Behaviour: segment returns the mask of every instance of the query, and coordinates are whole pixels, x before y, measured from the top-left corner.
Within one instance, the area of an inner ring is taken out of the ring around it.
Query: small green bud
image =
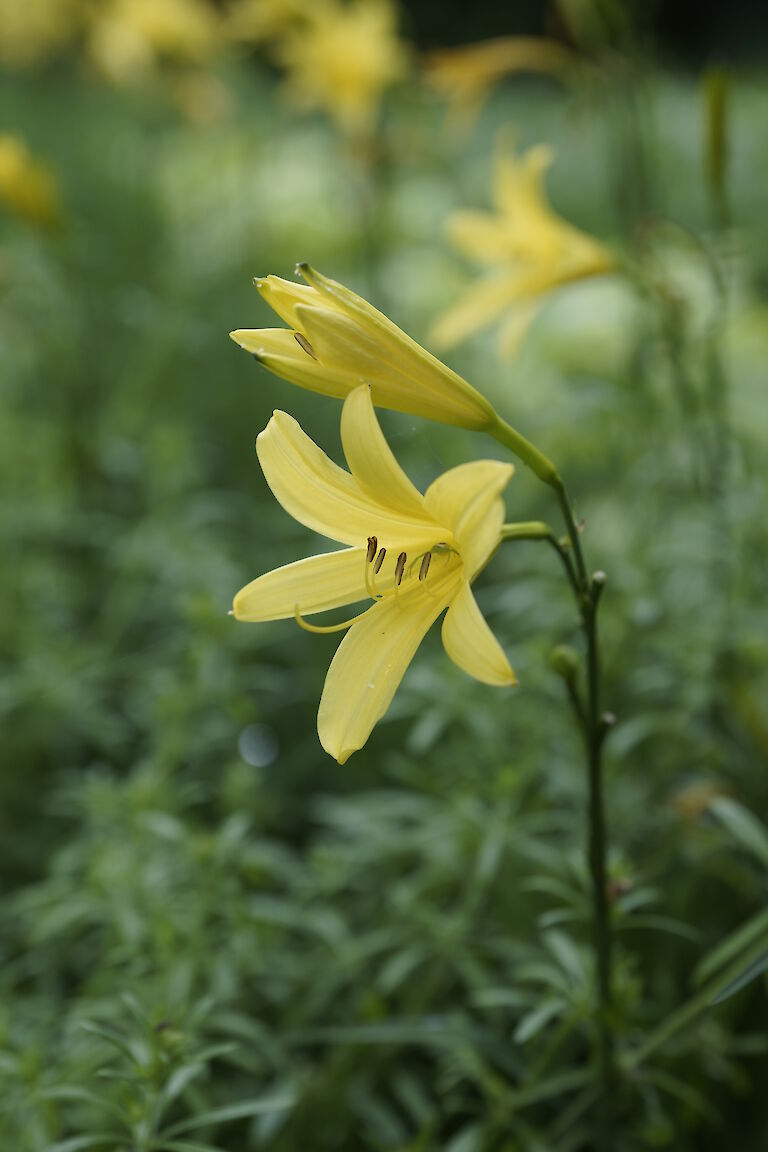
[[[578,671],[579,665],[579,657],[575,650],[571,647],[567,645],[558,645],[552,651],[550,655],[550,663],[554,671],[564,679],[569,681],[574,679]]]

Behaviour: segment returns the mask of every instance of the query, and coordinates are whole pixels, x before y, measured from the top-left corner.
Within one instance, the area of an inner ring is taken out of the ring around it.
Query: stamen
[[[297,622],[302,629],[309,632],[319,634],[328,634],[341,631],[347,629],[357,621],[367,614],[370,609],[366,609],[362,612],[347,620],[333,625],[316,625],[308,623],[301,614],[298,603],[294,609],[294,614]]]
[[[431,560],[431,552],[427,551],[423,556],[419,572],[419,581],[422,581],[426,579],[428,573]]]
[[[407,556],[406,552],[401,552],[398,557],[395,572],[396,582],[398,586],[401,584]]]
[[[379,552],[374,565],[374,573],[378,574],[381,568],[385,558],[386,552],[386,548],[382,547]]]
[[[318,360],[318,358],[314,351],[311,344],[303,334],[299,332],[294,332],[294,338],[301,348],[314,360]]]
[[[376,536],[368,536],[367,561],[370,564],[373,560],[377,550],[378,544]]]

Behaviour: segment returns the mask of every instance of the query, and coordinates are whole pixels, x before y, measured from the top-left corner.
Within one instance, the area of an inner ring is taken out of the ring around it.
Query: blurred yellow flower
[[[0,0],[0,60],[5,66],[22,67],[36,64],[46,59],[62,47],[77,28],[81,20],[83,6],[80,0]]]
[[[534,37],[504,37],[471,44],[457,48],[436,50],[425,57],[425,73],[428,84],[447,100],[455,125],[466,128],[471,125],[494,85],[503,78],[514,73],[527,72],[559,73],[574,61],[570,51],[556,41]]]
[[[268,484],[281,505],[303,525],[348,547],[295,562],[263,575],[243,588],[234,599],[233,614],[239,620],[253,622],[293,618],[310,631],[347,631],[329,668],[318,712],[318,734],[324,749],[341,763],[365,744],[375,724],[387,711],[404,674],[426,632],[443,612],[442,640],[449,657],[467,673],[486,684],[502,686],[517,682],[504,652],[481,615],[470,585],[499,545],[504,514],[502,492],[514,471],[511,465],[496,461],[473,462],[446,471],[421,495],[401,469],[383,436],[366,386],[360,386],[348,395],[341,416],[341,438],[350,472],[335,465],[288,414],[277,410],[257,441],[257,453]],[[324,627],[307,624],[304,616],[368,600],[374,603],[343,623]]]
[[[305,263],[297,267],[308,283],[303,285],[272,276],[254,281],[261,295],[290,328],[237,330],[230,337],[272,372],[306,389],[341,398],[363,383],[370,385],[374,404],[467,428],[487,430],[498,421],[492,405],[474,388],[420,346],[370,304],[340,284],[325,277]]]
[[[91,27],[89,39],[89,53],[99,71],[113,83],[122,84],[140,80],[161,60],[188,63],[199,63],[209,58],[219,46],[219,23],[211,7],[203,0],[112,0],[99,7]]]
[[[306,0],[232,0],[225,12],[225,33],[231,40],[246,43],[261,44],[284,32],[289,25],[306,14],[307,8]]]
[[[504,317],[498,342],[502,356],[514,355],[528,326],[545,297],[561,286],[612,271],[617,266],[613,254],[603,245],[556,214],[548,204],[542,179],[553,158],[550,148],[537,145],[518,157],[506,146],[497,150],[493,188],[494,212],[461,211],[453,214],[447,222],[448,237],[458,251],[493,270],[467,290],[463,298],[438,319],[430,333],[437,346],[448,348]]]
[[[383,91],[406,74],[408,59],[407,46],[396,36],[397,10],[392,0],[315,0],[306,7],[304,22],[290,26],[276,44],[275,54],[278,61],[287,71],[286,92],[302,108],[322,108],[346,131],[353,133],[368,131],[373,125]]]
[[[0,202],[13,213],[33,224],[43,227],[53,227],[60,221],[60,201],[55,179],[51,171],[31,155],[24,141],[14,135],[2,133],[0,137]]]

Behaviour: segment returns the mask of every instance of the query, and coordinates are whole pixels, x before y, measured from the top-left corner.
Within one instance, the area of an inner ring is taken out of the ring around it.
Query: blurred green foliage
[[[226,617],[233,593],[249,579],[316,546],[270,497],[252,447],[273,406],[286,407],[338,459],[338,406],[269,377],[227,340],[229,328],[270,323],[250,279],[306,259],[366,294],[418,339],[471,273],[443,245],[440,222],[452,206],[486,205],[492,140],[500,124],[517,124],[521,143],[553,142],[552,201],[570,219],[631,255],[638,277],[575,288],[539,317],[518,363],[499,365],[493,338],[478,339],[450,361],[556,461],[576,494],[590,557],[609,573],[603,608],[606,703],[619,718],[607,745],[612,890],[618,944],[616,1026],[627,1059],[692,994],[696,965],[765,906],[768,834],[757,816],[768,806],[768,633],[766,491],[768,312],[766,82],[743,79],[731,88],[727,222],[714,218],[702,161],[706,108],[696,84],[657,73],[646,85],[641,178],[626,189],[631,126],[604,91],[523,83],[497,93],[470,140],[451,136],[439,108],[412,85],[389,108],[375,187],[325,121],[292,117],[258,69],[231,67],[234,110],[220,124],[193,128],[148,93],[110,93],[65,65],[0,82],[4,118],[58,174],[66,224],[52,236],[0,219],[0,652],[3,770],[0,776],[0,1134],[18,1152],[275,1149],[530,1152],[589,1148],[592,969],[583,823],[583,754],[548,655],[555,644],[578,644],[577,624],[554,556],[534,543],[507,545],[478,583],[478,594],[521,679],[515,694],[495,694],[465,679],[430,636],[370,744],[341,769],[318,746],[314,714],[334,642],[283,624],[243,627]],[[630,1069],[617,1094],[623,1150],[763,1148],[768,1039],[764,976],[694,1018]],[[385,413],[382,422],[415,482],[495,447],[460,432]],[[507,491],[509,518],[555,517],[546,493],[521,468]],[[762,922],[703,964],[703,985],[761,939]]]

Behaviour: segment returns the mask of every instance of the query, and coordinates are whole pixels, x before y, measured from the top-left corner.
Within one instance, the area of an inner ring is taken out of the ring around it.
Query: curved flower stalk
[[[58,188],[52,172],[43,164],[32,156],[23,140],[11,134],[0,133],[0,203],[17,216],[38,227],[53,228],[60,222],[61,214]]]
[[[540,37],[510,36],[473,43],[456,48],[442,49],[428,53],[424,61],[426,82],[447,101],[450,119],[453,125],[464,131],[471,127],[494,86],[504,77],[517,73],[544,73],[556,75],[565,71],[574,61],[574,56],[568,49],[556,41]]]
[[[232,612],[238,620],[253,622],[293,618],[311,631],[347,631],[329,668],[318,712],[318,734],[324,749],[342,763],[365,743],[377,721],[386,713],[402,678],[426,632],[443,612],[442,638],[447,654],[462,669],[487,685],[512,685],[517,681],[504,653],[481,614],[470,586],[501,542],[504,510],[501,494],[513,472],[513,465],[484,460],[459,466],[444,473],[421,495],[401,469],[383,435],[374,412],[369,388],[361,385],[348,395],[341,416],[341,437],[350,472],[335,465],[288,414],[277,410],[257,440],[258,457],[268,483],[279,502],[295,519],[346,548],[305,559],[267,573],[244,587],[235,598]],[[366,601],[373,601],[342,624],[317,627],[306,622],[305,616]]]
[[[606,247],[556,214],[548,203],[542,180],[554,157],[548,146],[535,146],[518,157],[503,145],[496,153],[493,186],[495,212],[457,211],[447,221],[448,237],[456,249],[491,271],[469,288],[462,299],[442,315],[433,326],[431,336],[438,347],[449,348],[502,319],[498,347],[502,356],[513,357],[527,328],[546,297],[565,285],[615,270],[616,258]]]
[[[407,73],[409,58],[405,43],[397,37],[397,10],[391,0],[314,0],[304,6],[304,18],[301,23],[289,24],[274,46],[276,59],[286,70],[286,93],[299,107],[324,109],[344,131],[354,134],[367,133],[374,122],[383,92]]]

